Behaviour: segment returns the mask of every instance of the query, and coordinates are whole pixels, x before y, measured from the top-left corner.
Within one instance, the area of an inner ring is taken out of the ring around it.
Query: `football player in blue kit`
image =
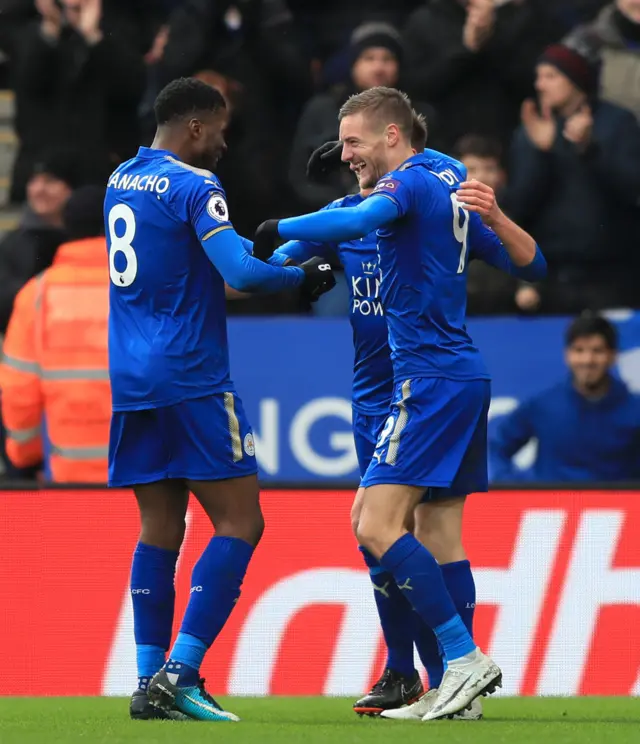
[[[393,386],[393,375],[385,321],[381,304],[376,234],[372,232],[363,238],[334,243],[291,241],[280,247],[268,261],[281,266],[286,261],[302,261],[317,253],[330,260],[337,256],[344,269],[351,295],[351,321],[355,353],[352,394],[352,416],[354,440],[360,471],[363,476],[372,458],[376,443],[387,417]],[[365,548],[360,549],[370,570],[375,599],[387,648],[387,663],[383,674],[368,694],[353,704],[356,713],[406,719],[423,718],[433,701],[444,672],[443,660],[434,634],[418,617],[389,574],[383,571]],[[475,604],[475,584],[462,544],[461,534],[448,530],[444,535],[438,534],[442,519],[432,518],[439,502],[420,504],[415,511],[415,536],[436,554],[449,592],[460,615],[471,634]],[[484,226],[478,214],[471,214],[469,231],[469,260],[479,258],[499,269],[528,280],[541,279],[547,267],[543,259],[523,268],[513,263],[496,233]],[[432,167],[442,171],[450,167],[464,182],[467,172],[462,163],[434,150],[425,150],[427,134],[425,118],[414,112],[411,144],[414,152],[422,152],[430,158]],[[313,153],[307,171],[311,179],[323,175],[339,163],[342,143],[328,142]],[[325,209],[356,206],[373,191],[365,187],[359,192],[331,202]],[[413,652],[414,641],[420,658],[428,673],[430,688],[424,697],[420,676],[414,667]],[[464,710],[453,717],[463,720],[476,720],[482,717],[481,700],[475,700],[469,710]],[[356,533],[365,489],[359,488],[353,505],[352,524]]]
[[[223,627],[238,598],[243,578],[263,529],[252,431],[230,378],[226,326],[225,283],[237,291],[272,292],[300,286],[314,298],[335,284],[326,262],[317,258],[300,267],[272,267],[250,256],[251,242],[241,240],[232,227],[222,186],[212,171],[226,148],[223,135],[227,120],[225,101],[217,90],[196,79],[173,80],[158,96],[155,107],[158,130],[151,148],[141,147],[137,156],[118,167],[108,181],[105,209],[110,277],[109,366],[113,405],[109,452],[109,485],[133,488],[141,515],[141,534],[132,560],[131,587],[139,684],[131,699],[130,717],[238,721],[234,714],[223,710],[205,690],[199,671],[203,657]],[[179,632],[168,658],[174,611],[174,573],[185,530],[185,518],[190,491],[196,496],[216,531],[193,569],[190,598]]]
[[[425,706],[424,720],[446,717],[468,708],[478,696],[493,692],[501,682],[501,669],[478,649],[452,598],[437,559],[437,551],[427,549],[406,528],[416,506],[425,500],[437,537],[452,535],[459,541],[465,495],[487,489],[486,427],[490,395],[489,375],[465,328],[466,278],[470,239],[481,216],[504,246],[512,264],[536,275],[545,263],[533,239],[499,211],[490,189],[464,179],[464,174],[443,159],[427,153],[414,154],[411,147],[412,109],[406,96],[394,89],[374,88],[350,98],[340,111],[342,158],[359,177],[361,189],[375,187],[373,193],[356,206],[325,210],[314,214],[262,223],[253,246],[260,251],[275,238],[326,243],[354,240],[376,231],[380,273],[380,294],[386,318],[394,381],[391,409],[361,484],[364,489],[357,533],[372,572],[387,573],[426,625],[432,630],[443,653],[447,667],[440,685]],[[464,563],[464,553],[448,560]]]

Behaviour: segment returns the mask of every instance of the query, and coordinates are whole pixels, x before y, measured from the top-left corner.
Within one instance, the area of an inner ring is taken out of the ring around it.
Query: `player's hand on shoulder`
[[[309,180],[315,181],[319,180],[341,165],[342,143],[339,141],[330,141],[323,144],[312,153],[308,161],[307,166],[306,173]]]
[[[321,295],[329,291],[337,284],[331,266],[325,258],[318,257],[314,257],[299,265],[306,275],[302,287],[303,294],[306,295],[310,302],[316,302]]]
[[[485,224],[491,226],[503,215],[497,202],[494,190],[485,184],[474,179],[462,183],[456,193],[459,205],[468,211],[478,213]]]
[[[272,256],[279,238],[278,229],[278,224],[279,220],[275,219],[271,219],[263,222],[257,229],[253,241],[253,256],[256,258],[265,262]]]

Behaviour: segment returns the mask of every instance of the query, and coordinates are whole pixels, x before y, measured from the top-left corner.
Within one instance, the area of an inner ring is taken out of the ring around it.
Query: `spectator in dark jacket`
[[[139,141],[137,110],[145,86],[144,47],[148,40],[140,30],[135,11],[138,0],[122,3],[109,2],[103,15],[102,0],[37,0],[36,4],[41,15],[25,32],[18,49],[15,72],[17,117],[16,126],[21,144],[14,170],[12,200],[23,200],[26,181],[34,163],[46,151],[54,147],[71,146],[81,151],[86,164],[92,163],[97,173],[106,178],[116,164],[135,154]]]
[[[504,417],[490,441],[491,478],[493,482],[523,480],[534,482],[609,482],[632,481],[640,478],[640,398],[631,394],[623,382],[611,373],[616,360],[617,338],[615,329],[606,319],[595,316],[584,316],[574,321],[568,330],[566,338],[566,362],[571,374],[567,380],[521,404],[514,412]],[[537,439],[537,456],[532,468],[524,473],[513,468],[512,458],[532,439]]]
[[[568,33],[580,25],[591,22],[597,15],[600,10],[607,4],[608,0],[552,0],[552,3],[547,0],[540,0],[544,4],[550,20],[558,30],[558,34],[553,41],[558,41]]]
[[[322,64],[334,55],[342,56],[340,51],[348,46],[352,30],[366,22],[384,22],[400,28],[409,13],[425,0],[346,0],[324,0],[317,2],[306,0],[289,0],[289,4],[302,29],[313,56]]]
[[[0,241],[0,333],[5,332],[13,306],[15,296],[25,283],[34,276],[50,266],[57,249],[65,237],[62,227],[64,207],[73,190],[81,185],[84,181],[78,154],[66,151],[57,151],[50,154],[37,163],[27,185],[27,206],[19,226]]]
[[[575,312],[633,305],[638,302],[637,283],[632,267],[637,260],[630,236],[637,235],[640,227],[640,128],[632,112],[596,99],[599,64],[584,53],[562,45],[554,45],[544,53],[537,68],[538,103],[528,100],[522,106],[522,125],[516,133],[511,153],[510,176],[505,205],[511,217],[532,233],[543,249],[549,265],[549,276],[543,287],[541,310],[554,312]]]
[[[571,45],[589,45],[597,49],[603,60],[600,90],[600,99],[631,109],[640,120],[640,2],[636,0],[617,0],[603,9],[595,21],[577,29],[568,37],[567,43]]]
[[[442,148],[449,152],[458,139],[469,133],[498,138],[505,147],[516,124],[520,102],[533,91],[533,68],[540,53],[551,40],[545,17],[531,0],[503,4],[498,7],[494,0],[430,0],[408,18],[404,33],[407,69],[405,83],[409,94],[434,106],[438,115],[442,134]]]
[[[352,35],[349,50],[351,62],[349,82],[317,95],[308,102],[298,124],[291,153],[289,177],[301,207],[308,210],[317,209],[358,188],[347,168],[330,173],[325,182],[310,182],[306,176],[306,166],[309,157],[314,150],[327,141],[336,140],[338,136],[338,111],[349,95],[380,85],[394,87],[399,83],[403,53],[400,33],[390,24],[379,22],[367,22],[356,28]],[[415,109],[426,115],[432,129],[431,112],[424,104],[414,101]]]
[[[236,228],[243,234],[252,234],[258,224],[274,214],[281,214],[291,201],[285,166],[295,122],[304,103],[311,91],[310,63],[285,0],[220,0],[186,0],[178,5],[169,19],[168,37],[157,72],[157,83],[160,87],[175,77],[195,75],[218,88],[226,98],[232,116],[226,135],[228,152],[221,162],[218,174],[225,185],[229,207]]]

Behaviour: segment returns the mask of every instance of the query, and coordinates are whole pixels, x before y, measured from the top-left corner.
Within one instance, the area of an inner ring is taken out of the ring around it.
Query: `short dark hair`
[[[158,126],[206,112],[216,112],[226,108],[225,99],[219,91],[206,83],[195,78],[178,78],[167,85],[159,92],[154,104],[154,110],[156,121]]]
[[[466,156],[473,156],[484,159],[491,159],[496,160],[498,164],[502,164],[502,148],[500,144],[497,140],[479,135],[472,134],[468,134],[459,139],[454,148],[454,152],[457,159],[460,160]]]
[[[340,109],[339,116],[339,122],[346,117],[360,113],[368,113],[379,122],[385,126],[392,123],[396,124],[407,141],[411,141],[413,126],[413,109],[410,100],[406,94],[394,88],[378,86],[354,95],[350,96]]]
[[[416,150],[417,153],[422,153],[426,146],[428,135],[428,129],[427,120],[425,116],[412,110],[413,122],[411,138],[411,142],[412,148]]]
[[[606,318],[590,312],[585,312],[580,316],[573,320],[566,332],[565,339],[565,344],[567,348],[579,339],[597,335],[603,338],[608,348],[612,351],[617,351],[618,347],[618,334],[616,328]]]

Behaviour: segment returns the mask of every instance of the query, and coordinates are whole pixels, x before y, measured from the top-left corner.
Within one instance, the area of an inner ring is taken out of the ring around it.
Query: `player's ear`
[[[191,118],[188,123],[188,126],[191,136],[195,139],[201,138],[203,126],[202,123],[199,119],[195,118]]]
[[[397,145],[400,137],[400,134],[398,126],[394,124],[388,124],[385,131],[385,136],[387,145],[392,147]]]

